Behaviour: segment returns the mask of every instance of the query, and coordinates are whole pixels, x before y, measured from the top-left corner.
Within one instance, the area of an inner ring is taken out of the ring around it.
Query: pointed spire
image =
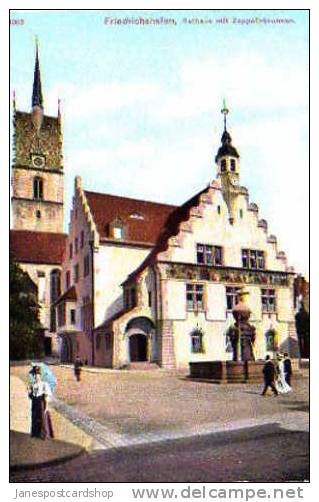
[[[41,79],[39,61],[38,39],[36,37],[36,57],[35,61],[34,78],[33,86],[32,101],[32,108],[36,107],[36,106],[42,109],[43,111],[43,99],[42,92]]]
[[[223,107],[220,112],[224,115],[224,128],[223,133],[221,139],[222,146],[219,149],[215,158],[215,161],[218,162],[218,159],[224,156],[230,156],[234,157],[239,158],[239,155],[236,149],[232,144],[232,139],[228,131],[227,130],[227,123],[226,121],[229,110],[226,105],[226,101],[224,97],[223,102]]]
[[[224,133],[226,130],[226,124],[227,126],[226,121],[227,115],[229,112],[229,110],[226,105],[226,101],[224,97],[223,99],[223,107],[221,111],[221,112],[224,116]]]

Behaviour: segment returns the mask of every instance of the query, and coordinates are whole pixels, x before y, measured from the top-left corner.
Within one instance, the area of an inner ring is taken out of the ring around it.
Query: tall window
[[[88,276],[89,274],[90,264],[90,260],[89,255],[87,255],[84,257],[83,264],[83,273],[84,277]]]
[[[231,159],[230,163],[231,165],[231,171],[234,172],[235,172],[236,168],[236,163],[235,159]]]
[[[66,289],[69,289],[70,285],[70,271],[66,271],[66,280],[65,285],[66,283]]]
[[[58,323],[59,327],[66,325],[65,324],[65,315],[66,313],[65,304],[66,303],[62,302],[58,304]]]
[[[50,301],[51,305],[50,312],[50,332],[55,332],[56,330],[56,310],[53,304],[59,297],[61,293],[61,275],[60,270],[56,269],[51,272],[50,277]]]
[[[73,325],[77,324],[76,323],[76,311],[75,309],[71,309],[70,312],[70,323]]]
[[[81,248],[85,247],[84,246],[84,232],[83,230],[81,231],[80,244]]]
[[[81,310],[81,322],[82,330],[85,332],[89,332],[91,328],[91,309],[90,296],[89,298],[88,296],[83,298],[83,300]]]
[[[221,172],[225,172],[226,170],[226,159],[222,159],[221,162]]]
[[[200,328],[196,327],[191,333],[191,349],[192,353],[204,353],[203,336],[204,336],[203,332]]]
[[[226,296],[227,310],[232,310],[238,302],[239,301],[238,296],[238,291],[236,287],[226,287]]]
[[[69,245],[69,258],[72,259],[73,255],[73,246],[71,242]]]
[[[74,241],[74,246],[75,254],[79,253],[78,252],[78,238],[75,238]]]
[[[79,279],[79,264],[75,264],[73,268],[73,272],[74,282],[77,283]]]
[[[222,247],[218,246],[207,245],[201,244],[197,244],[197,263],[212,266],[210,265],[218,266],[222,266]]]
[[[186,283],[186,292],[187,310],[190,311],[203,311],[204,309],[204,286],[205,285],[201,284],[188,283],[187,285]]]
[[[242,252],[242,264],[243,268],[260,269],[264,269],[265,265],[264,252],[262,251],[257,250],[243,249]]]
[[[261,290],[262,310],[263,312],[267,312],[271,313],[276,311],[276,303],[275,290],[273,289],[263,289]]]
[[[39,199],[42,200],[43,198],[43,181],[41,178],[37,177],[36,176],[33,180],[33,196],[35,199]]]

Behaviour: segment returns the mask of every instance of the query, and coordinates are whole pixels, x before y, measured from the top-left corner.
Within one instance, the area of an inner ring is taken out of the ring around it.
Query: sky
[[[249,189],[250,201],[259,204],[259,217],[268,220],[269,233],[277,236],[280,250],[284,250],[295,270],[308,276],[309,234],[308,86],[308,13],[302,10],[180,11],[19,11],[11,12],[11,20],[22,20],[23,24],[11,24],[10,56],[11,90],[15,89],[18,110],[30,111],[35,51],[35,36],[39,38],[40,61],[45,111],[49,115],[57,115],[57,100],[61,99],[64,142],[65,198],[65,228],[67,232],[75,175],[81,175],[84,189],[180,205],[216,177],[215,158],[223,128],[222,101],[225,96],[229,110],[228,129],[240,154],[240,183]],[[284,18],[286,23],[269,22]]]

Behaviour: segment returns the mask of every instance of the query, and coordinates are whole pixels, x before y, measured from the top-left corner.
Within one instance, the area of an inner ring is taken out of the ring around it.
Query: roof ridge
[[[67,237],[68,235],[67,233],[61,232],[50,232],[33,230],[25,229],[12,229],[11,227],[10,232],[12,232],[31,233],[39,235],[39,234],[44,235],[55,235],[63,236]]]
[[[176,208],[180,206],[176,205],[165,203],[153,201],[142,199],[138,199],[131,197],[129,197],[118,195],[106,193],[84,190],[85,194],[89,193],[90,194],[106,196],[111,197],[133,201],[138,202],[144,202],[148,204],[153,204],[158,206],[159,205],[167,207]]]
[[[153,248],[138,267],[123,281],[122,285],[138,276],[148,265],[152,264],[159,253],[166,249],[169,238],[178,234],[182,222],[187,221],[190,217],[190,209],[195,206],[196,207],[200,202],[200,197],[202,195],[210,190],[210,185],[208,185],[175,209],[169,216],[159,235],[157,240]],[[176,222],[171,220],[177,217]],[[187,214],[188,218],[184,219]]]

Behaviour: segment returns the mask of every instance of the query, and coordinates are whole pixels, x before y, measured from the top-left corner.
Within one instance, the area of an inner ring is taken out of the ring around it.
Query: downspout
[[[92,359],[92,366],[94,366],[95,360],[95,340],[94,336],[95,318],[95,310],[94,306],[95,296],[94,270],[94,240],[90,240],[89,242],[91,253],[91,307],[91,321],[92,319],[91,328],[91,335],[92,351],[91,355]]]
[[[162,363],[162,354],[163,346],[162,348],[163,343],[162,338],[162,331],[163,313],[162,298],[161,279],[161,275],[159,270],[157,266],[155,264],[154,269],[155,276],[156,298],[156,313],[157,327],[160,323],[161,337],[161,365]]]

